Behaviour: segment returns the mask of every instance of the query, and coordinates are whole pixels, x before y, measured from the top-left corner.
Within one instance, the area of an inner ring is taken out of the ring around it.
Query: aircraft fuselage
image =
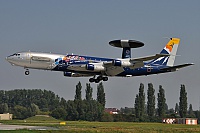
[[[105,58],[88,56],[76,55],[71,54],[65,55],[49,53],[33,52],[27,51],[29,52],[19,52],[12,55],[6,57],[6,60],[13,65],[23,67],[26,69],[25,74],[29,76],[29,68],[34,69],[48,70],[55,71],[63,71],[64,76],[71,77],[77,77],[94,76],[88,81],[97,83],[101,81],[101,80],[106,81],[108,80],[108,76],[116,76],[127,77],[147,75],[163,73],[176,71],[181,68],[193,65],[192,63],[188,64],[185,64],[174,66],[175,57],[176,53],[180,40],[179,38],[171,38],[164,48],[159,54],[148,56],[136,58],[131,58],[130,48],[140,47],[144,45],[143,43],[137,41],[129,40],[116,40],[109,42],[113,46],[123,48],[122,58],[115,58],[117,59],[109,58]],[[96,78],[94,77],[99,76]]]
[[[89,70],[85,69],[85,65],[91,63],[109,62],[114,60],[115,59],[107,58],[103,58],[87,56],[71,55],[65,55],[48,53],[30,52],[19,52],[14,54],[7,57],[6,58],[7,61],[13,65],[18,66],[25,67],[23,68],[28,69],[28,68],[35,69],[50,70],[54,71],[73,72],[78,71],[78,73],[87,73],[92,74],[96,73],[98,75],[102,73],[102,71],[97,71]],[[111,75],[104,73],[107,76],[119,76],[126,77],[137,76],[153,74],[159,73],[163,73],[166,71],[160,71],[160,67],[161,68],[165,66],[160,66],[148,65],[148,63],[145,63],[144,67],[133,69],[130,67],[123,67],[123,72],[120,73],[116,75]],[[68,67],[71,65],[81,65],[79,64],[83,65],[83,66],[82,70],[80,67],[77,71],[76,68],[72,70]],[[67,58],[69,59],[64,59]]]

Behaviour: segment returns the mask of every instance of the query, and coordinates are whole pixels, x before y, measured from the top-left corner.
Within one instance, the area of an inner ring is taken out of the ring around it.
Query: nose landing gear
[[[30,73],[29,69],[26,69],[25,74],[25,75],[29,75]]]
[[[93,83],[91,82],[99,83],[102,79],[104,81],[108,81],[108,77],[104,77],[100,75],[101,76],[98,76],[95,80],[95,75],[94,77],[89,79],[89,83],[90,82]]]

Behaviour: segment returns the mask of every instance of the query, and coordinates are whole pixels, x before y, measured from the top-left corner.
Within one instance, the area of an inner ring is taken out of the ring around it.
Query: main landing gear
[[[25,74],[25,75],[29,75],[30,73],[29,69],[26,69]]]
[[[98,76],[95,80],[95,75],[94,77],[89,79],[89,83],[90,82],[93,83],[91,82],[99,83],[102,79],[104,81],[108,81],[108,77],[104,77],[100,75],[101,76]]]

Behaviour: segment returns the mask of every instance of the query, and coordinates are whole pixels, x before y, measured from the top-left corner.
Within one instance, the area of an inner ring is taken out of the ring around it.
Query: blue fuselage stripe
[[[82,73],[94,74],[98,75],[101,74],[100,72],[88,71],[87,72],[83,71],[78,71],[66,69],[71,65],[84,65],[90,63],[96,63],[104,61],[104,62],[109,61],[107,62],[112,61],[114,60],[110,58],[105,58],[93,57],[87,56],[71,55],[74,56],[79,56],[80,59],[84,58],[84,60],[71,60],[67,62],[63,60],[59,61],[59,64],[52,70],[57,71],[75,72]],[[164,65],[157,65],[151,64],[151,66],[138,68],[134,69],[129,68],[131,67],[126,67],[122,68],[125,70],[121,73],[115,76],[128,76],[126,75],[137,76],[148,75],[152,74],[163,73],[168,72],[166,71],[160,70],[160,68],[166,68],[166,66]],[[150,63],[144,63],[146,65]]]

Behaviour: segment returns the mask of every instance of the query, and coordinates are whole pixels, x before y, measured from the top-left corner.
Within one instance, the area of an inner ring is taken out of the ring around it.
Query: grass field
[[[0,123],[9,124],[23,125],[42,126],[48,126],[57,128],[59,130],[47,131],[26,130],[4,131],[0,131],[0,133],[51,133],[63,133],[67,132],[74,133],[158,133],[176,133],[195,132],[200,132],[200,125],[182,125],[178,124],[170,125],[172,124],[152,123],[143,123],[123,122],[96,122],[76,121],[66,121],[66,125],[61,125],[58,123],[62,122],[53,118],[34,117],[24,120],[0,121],[2,122]]]

